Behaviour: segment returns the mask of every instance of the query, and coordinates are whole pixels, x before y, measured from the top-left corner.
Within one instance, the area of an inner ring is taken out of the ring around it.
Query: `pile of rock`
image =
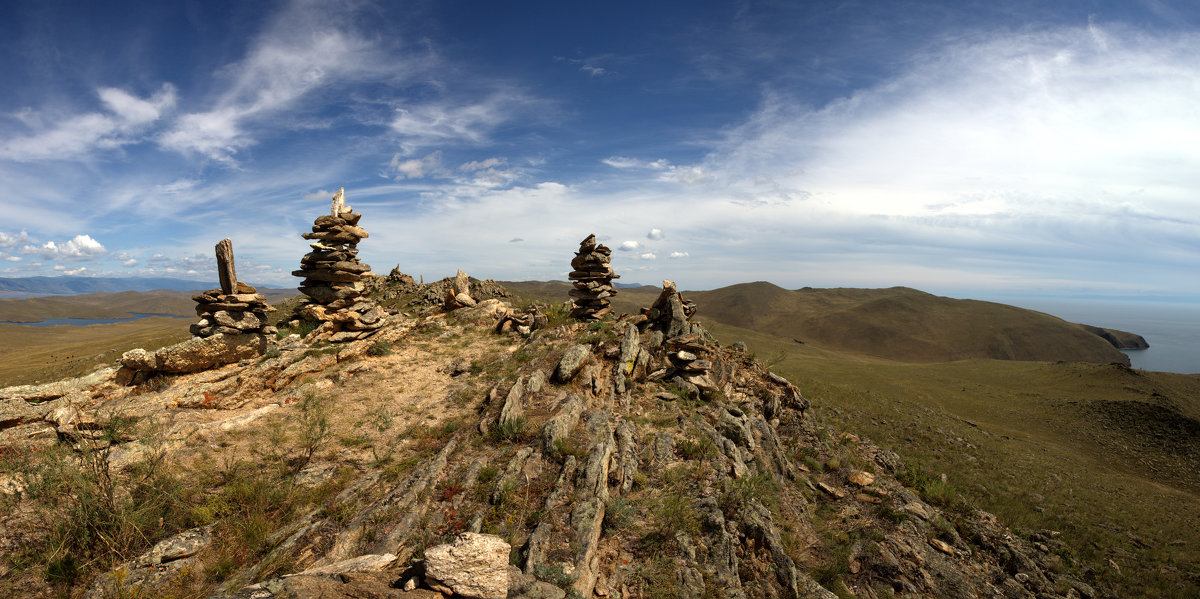
[[[477,302],[470,294],[470,283],[468,275],[460,269],[458,269],[454,281],[453,286],[447,289],[444,297],[443,304],[444,308],[449,311],[464,307],[471,307],[475,306]]]
[[[363,215],[354,212],[345,203],[344,189],[340,189],[333,197],[330,214],[315,218],[311,233],[304,233],[301,237],[314,241],[309,245],[313,250],[301,259],[301,269],[292,272],[293,276],[304,278],[298,290],[306,296],[294,312],[295,320],[321,323],[317,333],[333,342],[350,341],[366,337],[382,326],[387,313],[373,302],[362,297],[366,288],[362,279],[373,276],[370,266],[359,261],[357,244],[370,234],[357,224]]]
[[[545,328],[548,323],[548,316],[536,304],[530,306],[523,312],[509,311],[498,321],[495,330],[499,333],[507,333],[513,330],[524,336],[530,336],[534,330]]]
[[[601,244],[597,245],[594,233],[582,241],[579,250],[570,264],[574,270],[568,275],[574,286],[569,294],[573,301],[573,307],[569,315],[574,318],[584,320],[599,320],[609,312],[609,297],[617,294],[617,290],[612,284],[613,279],[620,278],[614,272],[610,264],[611,249]]]
[[[689,300],[684,299],[673,281],[665,280],[662,283],[663,290],[651,307],[642,309],[642,318],[637,324],[642,331],[660,331],[664,339],[668,339],[693,332],[694,325],[689,321],[697,310],[696,304]]]
[[[218,243],[215,247],[221,288],[209,290],[192,298],[197,302],[196,312],[200,319],[188,329],[195,336],[205,338],[221,333],[228,335],[253,334],[275,334],[276,328],[268,324],[267,313],[276,310],[267,304],[265,299],[255,288],[237,280],[231,241],[227,238]]]

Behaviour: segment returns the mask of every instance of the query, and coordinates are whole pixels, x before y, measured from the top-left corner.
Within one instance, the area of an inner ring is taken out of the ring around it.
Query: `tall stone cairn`
[[[298,290],[306,296],[296,310],[294,317],[300,320],[322,323],[318,331],[331,342],[346,342],[366,337],[382,326],[387,313],[373,302],[362,297],[365,290],[363,279],[372,275],[370,265],[359,262],[357,244],[370,235],[358,223],[362,216],[345,204],[344,187],[333,196],[330,214],[315,218],[311,233],[301,234],[304,239],[311,240],[312,251],[301,258],[301,269],[292,272],[293,276],[304,278]]]
[[[620,278],[614,272],[610,264],[611,249],[601,244],[597,245],[594,233],[582,241],[579,250],[570,264],[574,270],[568,275],[575,288],[568,293],[573,300],[573,307],[569,316],[583,320],[600,320],[610,311],[608,298],[618,293],[617,289],[612,284],[613,279]]]
[[[275,334],[276,328],[268,324],[267,313],[275,311],[253,287],[237,280],[231,241],[227,238],[217,244],[215,248],[220,288],[209,290],[192,298],[197,302],[196,312],[200,319],[188,329],[195,336],[205,338],[221,333],[228,335],[253,334]]]

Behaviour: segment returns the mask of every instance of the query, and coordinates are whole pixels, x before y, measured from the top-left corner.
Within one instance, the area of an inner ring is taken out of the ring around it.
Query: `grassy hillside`
[[[936,362],[976,358],[1015,360],[1057,360],[1128,363],[1128,359],[1105,340],[1079,326],[1042,313],[991,302],[945,298],[903,287],[884,289],[804,289],[791,292],[761,281],[693,294],[705,316],[726,324],[762,331],[829,348],[913,362]]]
[[[124,352],[137,347],[153,349],[188,339],[187,320],[167,317],[151,317],[134,321],[82,326],[69,325],[41,327],[0,324],[0,387],[5,386],[46,382],[87,373],[99,367],[113,364]]]
[[[905,461],[946,479],[940,490],[949,502],[980,506],[1026,534],[1042,529],[1059,531],[1102,580],[1119,588],[1138,589],[1137,596],[1179,596],[1179,589],[1200,589],[1200,543],[1192,524],[1200,520],[1200,427],[1200,376],[1135,371],[1116,365],[988,360],[968,360],[936,364],[903,363],[827,350],[762,333],[710,322],[710,326],[723,342],[744,340],[751,350],[804,390],[824,420],[837,428],[856,431],[898,452]]]
[[[191,299],[193,292],[187,291],[157,290],[147,292],[129,291],[117,293],[94,293],[83,295],[38,297],[15,299],[0,299],[0,321],[11,322],[38,322],[50,318],[126,318],[131,313],[145,313],[190,316],[194,314],[195,303]],[[271,304],[299,294],[293,289],[267,289],[260,291]]]
[[[911,362],[938,362],[977,358],[1047,361],[1063,360],[1102,363],[1128,363],[1128,358],[1103,338],[1083,327],[1044,313],[991,302],[940,297],[909,288],[871,289],[815,289],[787,290],[763,281],[734,285],[710,291],[684,292],[699,304],[701,317],[724,324],[766,333],[823,348]],[[565,300],[569,285],[561,282],[523,282],[505,285],[525,297]],[[651,303],[658,294],[658,288],[623,289],[613,300],[614,311],[633,312]]]
[[[125,351],[138,347],[153,349],[187,339],[190,320],[164,317],[152,317],[134,321],[80,326],[68,325],[41,327],[0,323],[0,386],[44,382],[87,373],[99,366],[110,365]],[[0,321],[38,322],[48,318],[125,318],[130,312],[193,316],[195,303],[191,299],[191,292],[176,291],[101,293],[73,296],[61,296],[15,299],[0,299]],[[298,294],[291,290],[262,290],[269,302],[276,303]]]

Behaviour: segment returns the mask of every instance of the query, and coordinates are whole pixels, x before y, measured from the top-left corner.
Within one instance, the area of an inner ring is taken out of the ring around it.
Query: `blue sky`
[[[224,236],[233,240],[242,280],[286,287],[308,245],[299,237],[342,185],[370,234],[359,256],[383,274],[393,267],[433,280],[463,269],[475,276],[508,280],[563,279],[577,242],[593,231],[614,249],[614,265],[625,281],[654,284],[667,277],[693,289],[764,279],[788,287],[911,287],[959,297],[1034,295],[1174,298],[1195,301],[1200,289],[1200,10],[1194,2],[1135,1],[987,2],[570,3],[422,2],[14,2],[0,6],[0,75],[8,84],[0,100],[0,177],[8,191],[0,231],[0,277],[67,274],[215,279],[211,247]]]

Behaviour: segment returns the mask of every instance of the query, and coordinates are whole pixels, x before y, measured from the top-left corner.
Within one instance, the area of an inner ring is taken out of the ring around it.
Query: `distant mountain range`
[[[217,281],[193,281],[169,278],[119,278],[97,277],[58,276],[47,277],[0,278],[0,295],[71,295],[104,292],[113,293],[127,291],[148,291],[162,289],[184,291],[209,289],[218,286]]]

